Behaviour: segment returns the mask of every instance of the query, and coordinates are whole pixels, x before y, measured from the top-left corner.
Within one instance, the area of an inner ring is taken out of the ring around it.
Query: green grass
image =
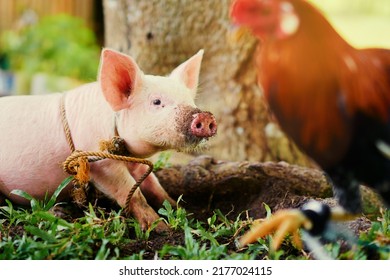
[[[171,152],[167,151],[163,152],[161,152],[158,157],[158,158],[154,164],[154,168],[153,171],[155,172],[163,168],[167,168],[171,167],[171,163],[169,163],[169,159],[171,158],[172,154]]]
[[[89,206],[81,217],[67,220],[55,216],[48,208],[59,192],[44,202],[30,200],[35,207],[27,209],[16,208],[11,202],[7,201],[7,205],[0,207],[0,259],[132,259],[140,259],[149,258],[166,259],[178,259],[182,260],[195,259],[236,259],[240,260],[255,259],[311,259],[309,252],[300,251],[293,247],[289,237],[284,242],[281,249],[275,252],[269,252],[269,245],[272,237],[261,239],[256,243],[242,249],[237,249],[237,238],[249,229],[251,220],[243,219],[243,214],[232,220],[220,211],[215,209],[214,214],[205,221],[199,221],[193,218],[184,208],[179,207],[173,208],[167,201],[159,211],[162,220],[166,222],[171,228],[172,232],[165,235],[155,234],[153,225],[144,233],[136,220],[122,216],[121,210],[115,211]],[[325,252],[336,259],[390,259],[390,210],[383,212],[382,218],[373,223],[371,229],[359,237],[358,241],[346,249],[341,241],[334,241],[325,245]],[[159,247],[152,247],[156,243],[164,244]],[[28,197],[24,192],[19,194]],[[174,234],[172,238],[168,238],[170,234]],[[267,208],[269,216],[271,210]],[[63,188],[64,182],[59,188]],[[180,242],[175,241],[181,238]]]
[[[90,206],[89,212],[85,212],[85,216],[71,223],[63,219],[54,216],[52,213],[44,211],[35,211],[16,209],[8,201],[8,206],[1,208],[2,215],[1,224],[0,259],[107,259],[107,258],[114,259],[118,258],[119,252],[115,246],[121,242],[127,242],[124,238],[124,234],[127,230],[127,226],[120,214],[112,212],[108,215],[102,212],[98,216]],[[111,250],[108,246],[108,244],[114,245]]]

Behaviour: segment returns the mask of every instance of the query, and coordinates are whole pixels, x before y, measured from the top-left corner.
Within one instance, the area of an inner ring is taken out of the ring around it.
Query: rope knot
[[[89,179],[90,168],[88,160],[88,158],[84,156],[85,157],[79,157],[73,161],[77,163],[73,166],[76,172],[74,178],[78,183],[79,185],[84,186],[88,184],[90,177]]]
[[[115,136],[110,139],[112,140],[101,140],[99,143],[99,147],[100,151],[106,151],[111,154],[118,155],[129,156],[130,154],[125,145],[125,140],[119,136]]]
[[[83,155],[83,152],[76,150],[69,156],[63,164],[63,168],[65,172],[71,175],[74,175],[74,177],[79,183],[79,185],[85,185],[89,180],[89,176],[90,170],[88,157],[85,155]]]
[[[87,155],[82,155],[82,151],[75,150],[66,160],[63,164],[63,168],[65,172],[74,176],[73,183],[74,186],[71,194],[73,199],[75,203],[81,207],[85,205],[87,200],[87,190],[89,182],[90,176],[89,177],[90,170],[89,161]]]

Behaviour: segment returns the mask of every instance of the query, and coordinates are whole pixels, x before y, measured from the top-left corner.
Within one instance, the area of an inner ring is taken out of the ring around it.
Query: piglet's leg
[[[155,209],[160,209],[165,199],[174,207],[176,203],[168,194],[163,188],[156,177],[152,172],[142,183],[140,187],[142,191],[142,193],[146,198],[149,204]],[[134,163],[128,164],[129,170],[133,178],[137,179],[141,177],[147,171],[149,167],[147,165]]]
[[[91,174],[94,183],[98,189],[109,197],[115,200],[121,207],[125,207],[127,197],[132,186],[134,185],[135,181],[128,171],[126,164],[115,162],[112,163],[106,162],[99,166],[91,165]],[[139,188],[134,193],[130,202],[129,211],[133,217],[137,219],[141,225],[142,229],[145,230],[149,228],[159,217],[152,207],[148,203]],[[157,231],[165,231],[169,228],[161,221],[156,228]]]
[[[134,193],[132,198],[130,202],[130,212],[140,223],[143,230],[149,229],[153,222],[157,220],[159,217],[158,215],[149,205],[139,188],[134,192]],[[167,231],[168,229],[167,225],[163,222],[159,222],[156,228],[157,231],[160,232]]]

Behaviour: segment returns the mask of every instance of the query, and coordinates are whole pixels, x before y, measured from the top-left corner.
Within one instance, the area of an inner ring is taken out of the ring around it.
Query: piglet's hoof
[[[140,223],[142,231],[145,231],[151,227],[155,221],[159,219],[159,216],[147,202],[145,198],[142,194],[138,188],[134,194],[130,202],[129,208],[126,212],[136,219]],[[169,231],[169,227],[162,221],[160,221],[154,230],[160,233]]]
[[[140,223],[142,231],[143,230],[144,231],[148,230],[159,217],[157,213],[148,205],[144,205],[140,208],[139,204],[135,210],[134,207],[131,207],[130,212],[132,217],[133,217]],[[160,221],[154,230],[159,233],[161,233],[169,231],[169,227],[162,221]]]

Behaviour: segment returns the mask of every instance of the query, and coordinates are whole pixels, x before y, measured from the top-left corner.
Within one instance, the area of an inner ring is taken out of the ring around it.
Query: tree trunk
[[[307,165],[309,161],[286,138],[270,120],[269,114],[264,102],[262,93],[256,82],[256,70],[253,57],[257,46],[257,41],[249,35],[237,42],[232,42],[227,39],[231,25],[229,19],[229,8],[231,0],[150,0],[146,1],[138,0],[104,0],[106,46],[129,54],[136,59],[144,73],[163,75],[167,74],[176,66],[194,54],[200,49],[204,49],[205,53],[202,65],[197,103],[200,108],[213,112],[218,122],[218,135],[210,141],[210,149],[205,152],[223,160],[280,160]]]

